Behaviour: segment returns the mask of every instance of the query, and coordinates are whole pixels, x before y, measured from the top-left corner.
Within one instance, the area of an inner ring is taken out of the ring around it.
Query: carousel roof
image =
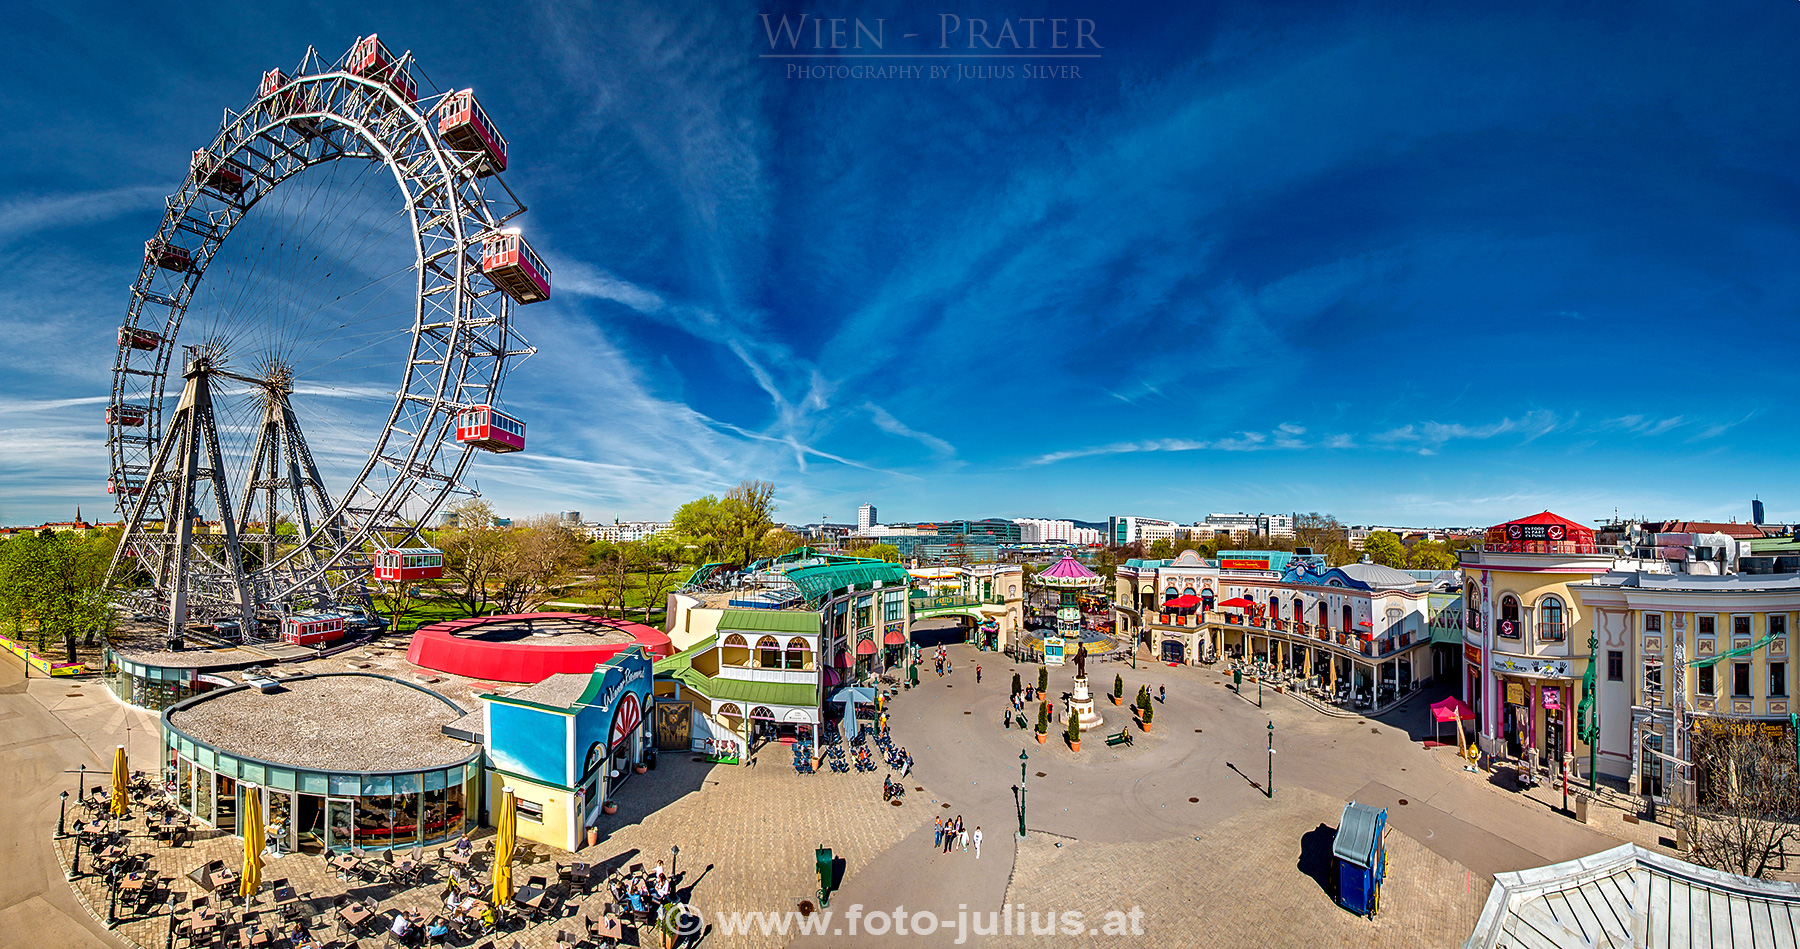
[[[1091,581],[1100,579],[1099,575],[1072,557],[1065,555],[1057,562],[1036,576],[1042,580],[1069,582]]]

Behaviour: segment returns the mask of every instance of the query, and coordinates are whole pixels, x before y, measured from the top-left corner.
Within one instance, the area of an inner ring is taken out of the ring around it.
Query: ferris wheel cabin
[[[281,623],[281,637],[285,642],[296,645],[314,645],[343,638],[347,622],[344,616],[325,613],[300,613],[283,616]]]
[[[146,241],[145,248],[146,261],[166,270],[184,272],[192,268],[192,257],[187,249],[158,238],[154,238]]]
[[[517,303],[526,304],[542,301],[550,296],[550,272],[517,230],[508,230],[486,238],[483,246],[482,269],[490,280]]]
[[[133,349],[151,351],[158,349],[163,339],[159,334],[146,330],[125,326],[121,326],[118,332],[118,342],[120,346],[128,346]]]
[[[465,409],[457,418],[457,440],[461,443],[496,453],[523,451],[525,444],[525,423],[501,412],[488,405],[476,405]]]
[[[108,478],[107,483],[107,494],[115,494],[138,495],[142,493],[142,487],[141,483],[126,479]]]
[[[376,552],[374,574],[377,580],[400,582],[441,578],[443,574],[443,554],[439,549],[429,547],[383,549]]]
[[[468,88],[448,95],[441,106],[437,127],[440,135],[451,147],[459,150],[479,153],[483,160],[476,164],[477,177],[486,177],[505,170],[507,161],[507,144]]]
[[[207,149],[198,149],[193,152],[191,160],[191,169],[195,178],[202,186],[219,193],[234,196],[242,193],[244,189],[243,177],[240,173],[228,167],[221,161],[215,161]]]
[[[108,407],[106,411],[106,424],[130,427],[138,427],[144,425],[148,414],[146,409],[141,406],[125,404],[116,404]]]
[[[406,67],[402,57],[395,57],[376,35],[372,34],[358,40],[349,53],[346,68],[351,74],[379,81],[397,93],[410,105],[416,104],[416,84]]]

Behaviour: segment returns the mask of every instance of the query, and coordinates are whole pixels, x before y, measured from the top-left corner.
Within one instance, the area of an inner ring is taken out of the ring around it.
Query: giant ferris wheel
[[[533,351],[512,327],[513,308],[549,296],[549,272],[511,223],[526,209],[499,178],[507,165],[507,144],[469,90],[420,94],[411,52],[396,56],[373,34],[330,63],[310,49],[293,75],[269,70],[246,109],[226,112],[218,134],[192,156],[189,173],[146,248],[119,337],[107,420],[111,463],[108,485],[127,523],[111,569],[122,607],[153,617],[175,639],[194,624],[230,624],[259,639],[263,621],[299,610],[366,604],[370,576],[382,565],[406,563],[408,579],[432,573],[434,551],[416,540],[418,531],[454,493],[472,493],[465,475],[473,453],[522,451],[526,426],[506,410],[500,391],[509,367]]]

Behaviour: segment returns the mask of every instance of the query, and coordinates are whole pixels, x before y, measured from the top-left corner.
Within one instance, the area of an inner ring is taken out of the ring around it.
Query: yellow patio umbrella
[[[126,751],[124,745],[117,745],[112,766],[112,790],[110,802],[110,812],[115,816],[123,817],[127,812],[129,771]]]
[[[497,909],[507,906],[513,898],[512,859],[516,835],[516,805],[513,788],[504,787],[497,825],[497,835],[492,876],[492,905]]]
[[[242,826],[244,841],[244,856],[239,885],[239,895],[244,898],[254,895],[260,887],[265,833],[259,788],[253,784],[244,784]]]

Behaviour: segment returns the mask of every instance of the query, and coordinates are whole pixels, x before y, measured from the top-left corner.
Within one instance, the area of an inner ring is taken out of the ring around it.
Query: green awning
[[[815,635],[820,631],[820,614],[814,611],[790,610],[728,609],[723,610],[718,627],[720,631],[757,632],[784,632]]]
[[[693,657],[715,646],[717,635],[707,637],[681,653],[658,660],[654,665],[654,675],[675,678],[710,700],[739,702],[748,706],[761,705],[781,705],[813,709],[818,705],[817,684],[749,681],[722,677],[708,677],[691,666]]]
[[[857,585],[879,582],[904,586],[910,583],[911,575],[903,568],[896,564],[870,560],[860,560],[855,562],[830,564],[800,568],[788,571],[786,576],[795,582],[802,596],[809,601],[821,599],[835,592]]]

